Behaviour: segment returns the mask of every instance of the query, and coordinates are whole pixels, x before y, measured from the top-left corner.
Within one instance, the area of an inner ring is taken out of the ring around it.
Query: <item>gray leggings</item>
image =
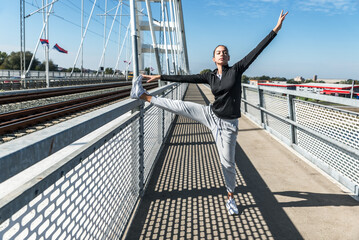
[[[160,108],[182,116],[184,116],[202,123],[210,129],[215,139],[221,161],[222,169],[226,185],[227,191],[233,193],[235,189],[236,184],[235,155],[236,139],[238,131],[238,119],[221,119],[214,114],[210,106],[206,106],[191,102],[178,100],[174,100],[153,96],[151,100],[152,104]]]

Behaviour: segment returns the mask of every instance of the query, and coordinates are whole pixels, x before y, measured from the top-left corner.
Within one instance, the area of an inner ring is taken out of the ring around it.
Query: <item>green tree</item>
[[[8,56],[6,52],[1,52],[0,50],[0,66],[1,66],[7,57]]]
[[[105,74],[113,74],[114,72],[112,68],[106,68],[105,70]]]
[[[302,83],[294,80],[295,79],[290,79],[286,82],[292,84],[299,84]]]
[[[147,67],[143,70],[145,71],[147,75],[150,75],[150,67]]]
[[[80,69],[75,67],[74,70],[74,72],[81,72],[81,70]],[[68,72],[72,72],[72,68],[69,68],[65,71]]]
[[[201,71],[200,74],[204,74],[205,73],[213,71],[209,69],[205,69]]]
[[[264,75],[260,77],[259,76],[259,80],[270,80],[270,78],[271,77]]]
[[[46,69],[46,63],[44,60],[43,62],[35,67],[35,70],[40,71],[45,71]],[[58,70],[58,66],[54,64],[52,60],[49,60],[49,71],[56,71]]]
[[[288,80],[284,77],[273,77],[269,80],[274,81],[286,81]]]
[[[354,80],[354,85],[358,85],[359,84],[358,80],[352,79],[348,79],[344,81],[339,82],[342,84],[352,84]]]
[[[245,75],[242,75],[242,77],[241,82],[244,83],[249,83],[249,77]]]
[[[0,67],[0,69],[4,69],[19,70],[20,68],[20,52],[11,52],[4,60]],[[27,69],[29,65],[32,57],[33,55],[31,52],[27,51],[25,52],[25,56],[26,62],[25,60],[26,67]],[[38,66],[40,63],[35,57],[32,64],[30,70],[35,70],[36,66]]]

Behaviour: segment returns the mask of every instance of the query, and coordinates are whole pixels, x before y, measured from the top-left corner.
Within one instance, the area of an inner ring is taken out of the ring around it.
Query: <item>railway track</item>
[[[61,122],[56,120],[72,114],[76,114],[82,111],[123,99],[128,97],[130,93],[130,89],[124,89],[100,94],[57,103],[6,113],[0,114],[0,136],[5,143],[8,140],[4,140],[4,136],[13,135],[15,136],[8,139],[10,140],[23,135],[27,134],[25,133],[15,135],[16,131],[24,129],[41,124],[45,124],[50,120],[55,120],[55,122]],[[77,92],[92,91],[87,88],[79,88],[76,89],[47,92],[43,94],[20,95],[20,94],[10,98],[1,97],[0,102],[6,103],[30,100],[68,94],[72,94]],[[157,83],[143,85],[148,89],[157,88]],[[97,90],[102,89],[98,86],[96,86],[89,89]],[[115,84],[111,87],[118,87],[118,84]],[[35,127],[38,129],[45,128],[43,127]],[[121,84],[121,86],[126,86],[126,84]]]
[[[102,85],[88,86],[80,87],[71,89],[67,89],[53,90],[41,92],[23,93],[13,95],[9,96],[6,95],[0,96],[0,104],[6,104],[20,102],[25,101],[34,100],[59,96],[68,95],[78,93],[94,91],[105,89],[130,86],[132,84],[130,83],[125,82],[123,83],[118,83]]]

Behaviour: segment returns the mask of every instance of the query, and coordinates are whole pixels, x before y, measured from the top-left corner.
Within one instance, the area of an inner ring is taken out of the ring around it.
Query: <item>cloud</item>
[[[297,1],[289,0],[248,0],[244,1],[232,0],[206,0],[206,6],[212,14],[219,16],[229,16],[248,15],[251,17],[257,17],[270,11],[270,7],[288,7],[296,9],[296,10],[312,12],[321,12],[330,15],[344,14],[348,14],[356,12],[359,8],[359,0],[295,0]]]
[[[304,11],[321,12],[327,13],[332,15],[336,14],[349,13],[355,12],[357,10],[358,4],[357,0],[301,0],[297,2],[298,5],[300,10]]]
[[[228,3],[228,1],[220,0],[211,0],[207,2],[207,6],[223,7],[225,8],[230,7],[231,7],[231,4]]]

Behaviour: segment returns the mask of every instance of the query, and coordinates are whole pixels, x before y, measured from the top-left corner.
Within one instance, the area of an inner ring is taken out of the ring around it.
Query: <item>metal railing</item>
[[[60,87],[64,86],[83,85],[96,84],[109,83],[125,81],[126,77],[122,76],[110,77],[105,77],[99,76],[97,77],[82,77],[60,78],[51,78],[50,76],[49,85],[51,87]],[[6,79],[0,80],[0,91],[2,90],[7,91],[11,90],[34,89],[46,88],[47,86],[46,80],[43,78],[33,78],[31,79],[27,79],[23,80],[19,79]],[[128,82],[132,80],[127,80]]]
[[[242,92],[242,112],[251,119],[262,126],[272,134],[291,147],[320,168],[333,178],[350,190],[355,196],[359,196],[359,113],[342,109],[348,106],[359,109],[359,100],[317,94],[299,91],[278,89],[262,86],[254,86],[243,83]],[[309,99],[313,101],[304,101]]]
[[[130,99],[112,105],[32,134],[1,145],[0,160],[0,173],[2,177],[0,184],[0,239],[118,239],[122,236],[136,205],[140,199],[145,188],[160,149],[173,119],[175,115],[139,101]],[[182,99],[187,88],[187,84],[170,84],[153,91],[150,93],[174,99]]]
[[[78,72],[74,72],[71,76],[71,73],[69,72],[53,71],[49,71],[49,77],[77,77],[87,78],[88,77],[97,77],[97,76],[96,72],[83,72],[85,73]],[[16,70],[0,69],[0,78],[20,78],[21,74],[21,70]],[[32,70],[28,72],[27,77],[30,78],[45,78],[46,74],[46,72],[44,71],[40,71]],[[105,75],[103,76],[108,78],[113,77],[113,74],[102,74]],[[117,73],[114,77],[118,77]]]

